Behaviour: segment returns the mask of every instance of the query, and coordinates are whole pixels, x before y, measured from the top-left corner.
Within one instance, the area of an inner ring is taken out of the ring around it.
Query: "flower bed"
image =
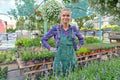
[[[73,71],[70,71],[69,75],[67,76],[60,76],[60,74],[57,78],[57,79],[62,80],[120,80],[119,73],[120,75],[120,67],[119,69],[120,63],[119,65],[120,61],[120,58],[116,58],[114,59],[113,59],[105,61],[99,61],[101,62],[97,61],[94,61],[91,63],[86,64],[81,67],[79,67]],[[52,80],[56,79],[56,75],[52,74],[54,75],[50,75],[50,77],[44,77],[46,76],[38,77],[42,80],[44,79],[47,80]]]
[[[46,49],[42,49],[38,51],[34,51],[36,50],[32,48],[26,48],[28,49],[24,49],[19,52],[20,56],[20,58],[17,58],[17,61],[20,69],[22,73],[20,74],[23,75],[34,74],[46,71],[47,70],[51,70],[53,66],[53,64],[55,53],[52,53]],[[79,52],[78,50],[78,53],[76,55],[78,59],[78,63],[86,62],[94,60],[101,58],[101,55],[105,55],[109,56],[108,55],[115,52],[116,50],[115,51],[115,46],[111,44],[101,44],[101,48],[99,44],[99,47],[97,43],[97,45],[93,44],[89,44],[88,46],[86,45],[83,46]],[[93,48],[90,47],[92,46]],[[79,53],[79,57],[78,55]],[[105,46],[106,45],[108,46]],[[94,47],[95,46],[97,47]],[[94,48],[96,49],[93,49]]]
[[[16,61],[16,57],[14,53],[11,52],[13,51],[0,51],[0,64],[6,64],[11,63]]]
[[[55,54],[56,53],[53,53],[49,51],[46,49],[41,49],[41,51],[39,50],[40,51],[35,51],[35,49],[30,48],[27,48],[23,49],[19,52],[20,56],[20,57],[24,63],[25,66],[26,64],[26,66],[30,64],[31,62],[35,64],[46,62],[53,62]],[[76,55],[78,59],[79,57],[87,55],[87,56],[93,54],[100,55],[95,53],[107,53],[111,51],[115,51],[116,49],[115,48],[116,46],[112,44],[102,43],[99,44],[99,43],[95,44],[90,44],[84,45],[79,49],[81,50],[76,51]],[[96,57],[98,57],[97,55]]]

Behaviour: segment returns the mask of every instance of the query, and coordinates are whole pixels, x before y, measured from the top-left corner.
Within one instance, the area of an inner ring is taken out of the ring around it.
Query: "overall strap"
[[[57,26],[58,38],[60,38],[60,32],[61,28],[60,30],[61,26],[60,24]]]
[[[57,27],[58,37],[59,39],[60,37],[61,26],[60,23]],[[71,33],[72,37],[72,38],[76,38],[75,37],[74,31],[72,26],[71,25],[71,29],[72,35]]]

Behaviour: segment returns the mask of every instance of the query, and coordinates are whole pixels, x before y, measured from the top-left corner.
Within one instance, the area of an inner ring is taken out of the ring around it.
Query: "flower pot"
[[[34,64],[38,64],[39,62],[39,60],[34,60]]]
[[[45,61],[45,59],[44,58],[40,58],[39,61],[39,63],[44,63]]]
[[[31,63],[28,61],[24,61],[24,65],[27,66]]]

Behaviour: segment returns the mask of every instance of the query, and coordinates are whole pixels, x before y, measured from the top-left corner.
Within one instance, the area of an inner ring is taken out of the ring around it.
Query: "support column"
[[[102,29],[101,31],[102,23],[102,18],[100,14],[99,17],[99,39],[101,43],[102,41]]]
[[[44,34],[48,33],[47,32],[47,20],[44,19]],[[44,0],[44,5],[46,2],[46,0]]]

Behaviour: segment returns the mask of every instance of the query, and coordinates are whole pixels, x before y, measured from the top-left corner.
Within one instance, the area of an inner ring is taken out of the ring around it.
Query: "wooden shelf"
[[[35,64],[34,63],[30,63],[30,64],[26,66],[24,65],[24,61],[23,61],[19,58],[17,58],[18,65],[20,69],[25,68],[33,67],[36,66],[40,66],[41,65],[42,66],[44,64],[48,65],[54,63],[52,62],[48,62]]]
[[[47,62],[35,64],[33,62],[30,64],[26,66],[24,64],[24,60],[23,62],[21,58],[17,58],[17,62],[20,69],[21,75],[24,75],[22,74],[26,75],[38,73],[43,72],[47,70],[52,70],[53,68],[52,69],[53,65],[53,62]],[[108,53],[111,51],[104,51],[102,52],[96,53],[88,55],[89,54],[85,55],[82,56],[78,57],[77,56],[78,62],[79,63],[86,62],[87,61],[91,61],[99,58],[104,55],[108,55],[107,56],[111,53]],[[114,52],[113,53],[117,50],[110,50]]]
[[[45,71],[52,70],[54,68],[50,67],[49,68],[40,70],[36,70],[24,73],[25,75],[37,73]]]

